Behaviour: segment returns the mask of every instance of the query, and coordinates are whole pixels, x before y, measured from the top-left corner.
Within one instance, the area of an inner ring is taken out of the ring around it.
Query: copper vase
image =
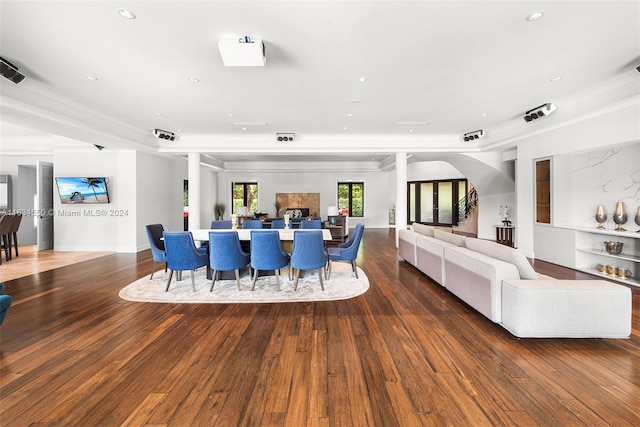
[[[627,215],[625,211],[624,202],[617,202],[616,205],[615,211],[613,215],[613,220],[617,225],[614,231],[627,231],[621,226],[626,223],[627,219]]]
[[[604,206],[603,205],[599,205],[596,210],[595,219],[598,223],[599,224],[597,228],[600,229],[604,229],[604,225],[602,225],[606,222],[607,218],[607,217]]]

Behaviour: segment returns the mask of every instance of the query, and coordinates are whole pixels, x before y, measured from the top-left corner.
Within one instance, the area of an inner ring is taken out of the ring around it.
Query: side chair
[[[256,219],[252,219],[250,220],[244,220],[242,226],[243,229],[261,229],[263,228],[263,224],[262,220]]]
[[[153,258],[153,266],[151,275],[150,280],[152,279],[156,268],[156,264],[160,262],[165,262],[165,273],[167,270],[167,258],[166,254],[164,241],[162,240],[164,229],[162,224],[151,224],[146,226],[145,225],[146,232],[150,245]]]
[[[335,247],[328,248],[328,280],[330,277],[333,260],[334,261],[350,262],[352,266],[353,271],[357,280],[358,279],[356,260],[360,243],[363,235],[364,228],[364,224],[356,224],[354,232],[347,242],[342,243]]]
[[[314,219],[312,220],[304,220],[300,221],[300,228],[303,229],[321,229],[322,227],[322,221],[318,219]]]
[[[252,286],[252,291],[254,290],[259,270],[274,270],[279,291],[280,289],[280,283],[279,281],[280,269],[288,265],[290,258],[288,254],[283,251],[281,244],[279,233],[277,230],[268,230],[259,232],[252,231],[250,239],[250,263],[254,271]]]
[[[0,325],[2,324],[4,320],[8,310],[12,303],[12,296],[3,294],[3,288],[4,284],[0,281]]]
[[[232,222],[229,220],[220,220],[218,221],[212,221],[210,225],[211,230],[212,229],[232,229]]]
[[[238,290],[240,290],[239,269],[249,265],[249,254],[242,250],[237,231],[231,231],[227,232],[209,232],[209,262],[210,266],[213,271],[210,292],[213,290],[217,276],[220,271],[229,271],[234,270]]]
[[[294,233],[293,248],[291,256],[291,268],[295,269],[295,275],[294,290],[296,292],[301,270],[318,270],[318,274],[321,288],[324,292],[323,276],[325,273],[325,267],[327,263],[327,252],[324,246],[323,235],[321,230],[315,230],[302,233],[303,232]]]
[[[207,265],[209,261],[206,253],[196,247],[193,238],[192,233],[188,231],[174,232],[165,232],[163,233],[167,258],[167,265],[170,271],[169,277],[165,291],[168,291],[174,271],[183,271],[190,270],[193,290],[195,291],[195,287],[194,270]]]
[[[275,219],[271,221],[271,229],[283,229],[285,228],[285,224],[284,219]]]

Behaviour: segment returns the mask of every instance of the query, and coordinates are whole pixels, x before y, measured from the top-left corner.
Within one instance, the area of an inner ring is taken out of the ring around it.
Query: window
[[[338,207],[341,209],[347,209],[349,217],[364,217],[364,182],[338,182]]]
[[[232,213],[237,213],[239,207],[246,206],[249,213],[254,212],[258,212],[258,183],[236,182],[232,182]]]

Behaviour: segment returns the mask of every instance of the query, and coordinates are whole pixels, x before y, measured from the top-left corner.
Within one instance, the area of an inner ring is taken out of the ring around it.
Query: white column
[[[399,230],[406,229],[407,223],[407,157],[406,153],[396,153],[396,216],[395,220],[396,224],[395,226],[396,234],[396,247],[398,247],[399,241]]]
[[[189,230],[199,229],[202,228],[200,219],[201,205],[201,194],[200,190],[201,186],[201,178],[200,163],[201,159],[199,153],[188,153],[188,188],[189,204],[188,209],[189,213],[188,226]]]

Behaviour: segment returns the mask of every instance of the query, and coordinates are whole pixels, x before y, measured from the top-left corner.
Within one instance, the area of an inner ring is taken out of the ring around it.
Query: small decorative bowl
[[[608,241],[610,242],[605,242],[604,241],[606,253],[607,252],[611,254],[620,254],[622,250],[623,246],[623,242],[618,242]]]

